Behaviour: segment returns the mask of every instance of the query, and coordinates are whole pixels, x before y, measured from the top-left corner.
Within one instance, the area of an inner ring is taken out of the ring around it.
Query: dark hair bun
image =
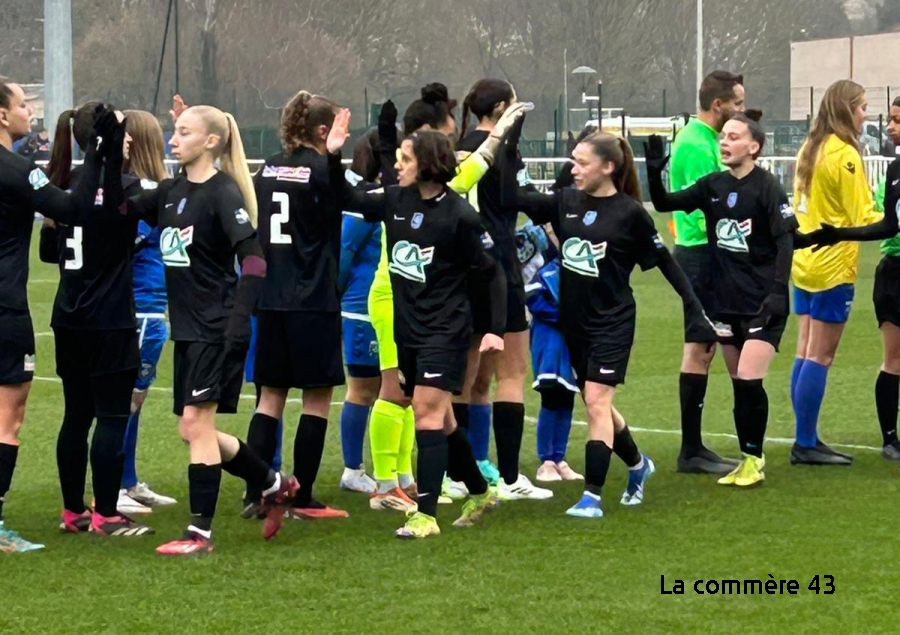
[[[449,95],[447,87],[443,84],[438,82],[428,84],[421,89],[421,99],[426,103],[433,105],[440,103],[447,103],[449,100]]]
[[[758,109],[747,109],[744,114],[749,119],[753,121],[759,123],[763,116],[763,111]]]

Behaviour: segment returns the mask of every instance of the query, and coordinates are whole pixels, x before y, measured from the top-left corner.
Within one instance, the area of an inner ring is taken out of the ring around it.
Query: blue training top
[[[165,314],[167,307],[167,299],[165,279],[165,267],[162,260],[160,245],[160,232],[158,228],[151,227],[143,221],[139,221],[135,245],[135,251],[132,262],[135,309],[137,314]]]
[[[343,214],[341,240],[341,248],[338,283],[342,298],[342,316],[352,318],[356,316],[368,317],[368,297],[381,254],[381,242],[382,228],[380,223],[370,223],[365,221],[361,214],[345,211]],[[376,186],[361,183],[361,178],[348,170],[346,177],[349,182],[363,189],[371,189]]]

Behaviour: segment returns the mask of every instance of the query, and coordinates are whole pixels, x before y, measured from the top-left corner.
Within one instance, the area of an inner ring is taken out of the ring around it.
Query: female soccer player
[[[884,216],[882,220],[869,226],[856,228],[837,228],[823,222],[822,229],[812,232],[809,238],[819,245],[829,246],[841,241],[886,239],[881,244],[882,259],[876,269],[873,294],[876,317],[882,334],[884,354],[883,363],[875,385],[876,408],[883,439],[882,457],[891,460],[900,460],[900,442],[897,438],[897,416],[900,399],[900,235],[900,159],[896,159],[888,168],[880,199]],[[888,131],[895,143],[900,145],[900,98],[896,98],[891,107]]]
[[[759,124],[743,114],[737,114],[724,125],[720,148],[722,160],[727,169],[701,178],[692,186],[672,194],[666,192],[662,179],[662,170],[669,157],[663,156],[663,138],[654,135],[645,147],[651,195],[656,211],[665,212],[697,208],[704,213],[709,244],[712,249],[709,298],[713,319],[726,325],[730,333],[720,339],[724,358],[733,382],[735,425],[743,460],[733,471],[719,479],[719,484],[749,487],[765,479],[763,446],[768,416],[768,397],[763,384],[784,332],[789,311],[788,291],[797,220],[786,195],[776,177],[755,164],[765,144],[765,132]]]
[[[27,541],[4,525],[3,506],[15,469],[19,446],[18,434],[23,421],[35,365],[34,331],[27,301],[27,282],[30,244],[35,211],[61,222],[77,224],[85,213],[89,213],[99,184],[101,163],[112,142],[116,125],[115,114],[107,110],[98,117],[86,154],[84,172],[78,186],[69,194],[51,184],[48,178],[35,164],[12,152],[13,143],[29,134],[33,112],[20,85],[0,79],[0,212],[0,553],[25,552],[43,549],[43,545]]]
[[[188,476],[192,519],[182,538],[156,548],[161,555],[188,555],[212,552],[211,531],[223,469],[247,481],[247,487],[262,490],[266,520],[262,533],[267,540],[277,534],[297,482],[271,470],[257,454],[237,438],[215,430],[215,413],[236,413],[242,381],[242,369],[249,337],[249,315],[255,306],[265,276],[266,264],[255,231],[256,202],[237,125],[230,115],[210,106],[194,106],[180,113],[170,145],[183,170],[177,178],[164,181],[157,189],[128,200],[128,212],[145,218],[150,225],[159,226],[174,343],[174,412],[179,418],[180,433],[191,449]],[[122,200],[121,183],[108,169],[104,179],[104,194],[114,201]],[[236,255],[243,274],[238,284],[234,263]]]
[[[168,333],[166,318],[167,303],[164,266],[159,241],[159,228],[152,228],[143,221],[139,221],[133,248],[132,267],[134,298],[141,363],[132,397],[131,410],[125,437],[123,474],[117,509],[125,513],[149,513],[153,507],[174,505],[177,501],[170,497],[158,494],[138,478],[136,466],[136,450],[141,411],[148,395],[148,390],[155,380],[157,367]],[[164,162],[164,144],[162,130],[156,117],[147,111],[125,110],[126,133],[131,142],[125,146],[124,161],[124,172],[138,181],[141,189],[155,189],[168,175]]]
[[[500,176],[498,167],[493,167],[470,193],[469,201],[479,214],[494,243],[492,252],[505,271],[507,279],[507,324],[504,332],[505,350],[494,359],[487,359],[479,365],[468,410],[468,425],[475,455],[484,474],[498,486],[498,497],[507,500],[529,499],[538,500],[552,498],[552,491],[534,486],[527,477],[519,472],[519,457],[524,427],[524,384],[528,369],[528,325],[526,316],[524,286],[515,246],[515,230],[519,210],[514,206],[504,206],[500,200]],[[473,151],[490,136],[497,121],[517,97],[509,82],[497,79],[483,79],[475,83],[464,100],[462,138],[456,149],[462,153]],[[488,461],[491,410],[496,443],[499,472]],[[476,334],[483,329],[483,320],[479,317],[483,302],[476,300],[474,305]],[[466,136],[466,125],[469,111],[478,119],[477,128]],[[493,406],[488,403],[493,376],[498,380]],[[465,405],[456,404],[456,416],[465,419]],[[524,172],[524,165],[520,160],[516,167]]]
[[[396,167],[400,183],[381,194],[361,194],[334,177],[331,182],[341,187],[346,208],[360,210],[368,219],[384,221],[395,312],[394,331],[399,363],[398,379],[415,412],[418,459],[418,510],[396,534],[401,538],[423,538],[441,533],[435,517],[444,471],[453,479],[463,481],[471,494],[454,526],[465,527],[473,525],[485,511],[498,504],[478,468],[463,432],[456,425],[451,406],[451,395],[461,390],[465,375],[471,327],[467,282],[471,270],[479,271],[491,288],[491,332],[483,337],[482,352],[502,350],[503,300],[506,290],[501,268],[484,252],[479,219],[463,199],[446,187],[456,173],[456,162],[449,138],[437,131],[421,131],[403,141]],[[333,170],[340,171],[338,157],[329,157]]]
[[[794,303],[799,319],[797,354],[792,371],[791,394],[796,426],[796,436],[790,459],[792,464],[851,465],[852,457],[834,450],[820,441],[817,431],[818,417],[824,396],[828,371],[833,362],[852,304],[857,273],[858,245],[844,242],[815,252],[809,249],[798,250],[794,256],[792,276],[795,289]],[[825,223],[839,227],[870,224],[878,220],[865,174],[858,141],[866,115],[867,103],[864,87],[849,80],[841,80],[830,86],[824,96],[814,125],[798,156],[794,198],[800,229],[807,234]]]
[[[398,378],[398,359],[393,327],[394,307],[384,235],[382,241],[382,254],[369,295],[369,311],[378,341],[379,363],[383,374],[379,398],[373,407],[370,428],[370,437],[378,489],[369,501],[373,509],[394,509],[414,512],[416,487],[412,474],[411,456],[415,435],[415,422],[408,396],[401,390]],[[436,130],[451,139],[455,132],[455,123],[449,109],[451,102],[443,85],[435,83],[424,87],[421,99],[411,104],[404,116],[404,130],[408,135],[421,130]],[[447,185],[452,191],[462,194],[472,189],[484,175],[493,162],[503,134],[522,112],[522,105],[507,110],[491,134],[477,150],[459,164],[457,173]],[[388,150],[396,145],[396,128],[389,122],[379,126],[379,146],[381,153],[382,181],[386,184],[396,183],[396,177]],[[468,494],[463,484],[448,479],[448,491],[458,498],[465,498]],[[474,378],[472,368],[467,368],[467,382]],[[470,353],[468,364],[474,363]],[[447,498],[441,497],[441,501],[450,502]],[[478,361],[478,350],[473,359]]]
[[[524,191],[516,184],[516,160],[521,121],[512,130],[501,160],[502,182],[502,203],[522,210],[537,224],[551,223],[559,239],[562,265],[559,298],[560,327],[565,335],[576,379],[588,411],[589,437],[585,451],[585,490],[581,500],[568,510],[569,515],[586,518],[602,518],[601,495],[613,451],[629,468],[629,481],[620,503],[631,506],[642,503],[644,483],[654,470],[654,463],[639,451],[624,421],[614,415],[612,403],[617,385],[624,382],[634,336],[636,306],[628,278],[637,264],[644,270],[657,266],[682,298],[690,316],[699,325],[704,325],[710,342],[716,335],[687,279],[662,242],[648,213],[640,203],[640,190],[630,147],[624,139],[603,133],[593,134],[577,145],[573,153],[574,188],[565,188],[547,195]]]
[[[140,359],[135,322],[131,262],[138,218],[125,215],[104,215],[101,210],[88,213],[79,224],[54,224],[47,220],[41,231],[40,259],[59,265],[60,281],[53,307],[51,322],[55,337],[57,373],[63,382],[64,416],[57,442],[57,463],[64,504],[60,530],[73,533],[88,531],[105,536],[137,537],[154,533],[150,527],[139,524],[117,510],[124,458],[122,451]],[[61,113],[47,173],[53,185],[67,189],[80,178],[79,170],[71,171],[72,136],[84,152],[97,118],[96,102],[90,102],[76,109]],[[97,422],[89,448],[95,505],[92,511],[83,502],[89,454],[88,438],[95,417]],[[127,194],[138,195],[143,187],[139,180],[126,175],[124,186]],[[102,191],[93,205],[103,207]],[[122,142],[127,148],[130,139],[123,135]],[[110,161],[105,169],[114,169]]]
[[[294,473],[300,487],[293,501],[293,516],[299,518],[347,518],[347,512],[327,506],[313,498],[313,488],[323,453],[333,388],[344,384],[338,270],[340,255],[341,210],[329,184],[326,148],[338,108],[327,98],[300,90],[285,106],[280,126],[284,151],[269,158],[255,180],[256,198],[260,203],[260,239],[268,268],[257,312],[257,342],[254,379],[262,387],[259,404],[250,424],[248,443],[264,458],[274,454],[278,421],[282,418],[289,389],[296,388],[303,390],[303,408],[294,445]]]

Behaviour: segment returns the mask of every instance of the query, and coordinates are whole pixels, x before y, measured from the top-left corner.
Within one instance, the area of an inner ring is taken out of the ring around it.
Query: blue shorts
[[[350,377],[379,377],[380,373],[377,336],[371,322],[353,317],[348,317],[343,313],[342,320],[342,330],[344,357]]]
[[[843,284],[828,290],[819,292],[810,292],[798,288],[794,288],[794,306],[796,315],[808,315],[815,320],[828,323],[841,324],[846,323],[849,317],[855,293],[855,288],[853,284]]]
[[[138,317],[138,343],[140,350],[141,363],[138,376],[134,390],[138,392],[146,391],[155,381],[157,374],[157,367],[165,343],[168,337],[168,327],[164,317]]]

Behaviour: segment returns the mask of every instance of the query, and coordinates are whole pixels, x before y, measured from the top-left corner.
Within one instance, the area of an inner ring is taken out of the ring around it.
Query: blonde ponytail
[[[254,228],[257,226],[258,206],[252,179],[248,166],[238,126],[233,116],[228,112],[223,113],[228,124],[228,137],[220,159],[220,164],[223,171],[235,180],[242,194],[249,217]]]

